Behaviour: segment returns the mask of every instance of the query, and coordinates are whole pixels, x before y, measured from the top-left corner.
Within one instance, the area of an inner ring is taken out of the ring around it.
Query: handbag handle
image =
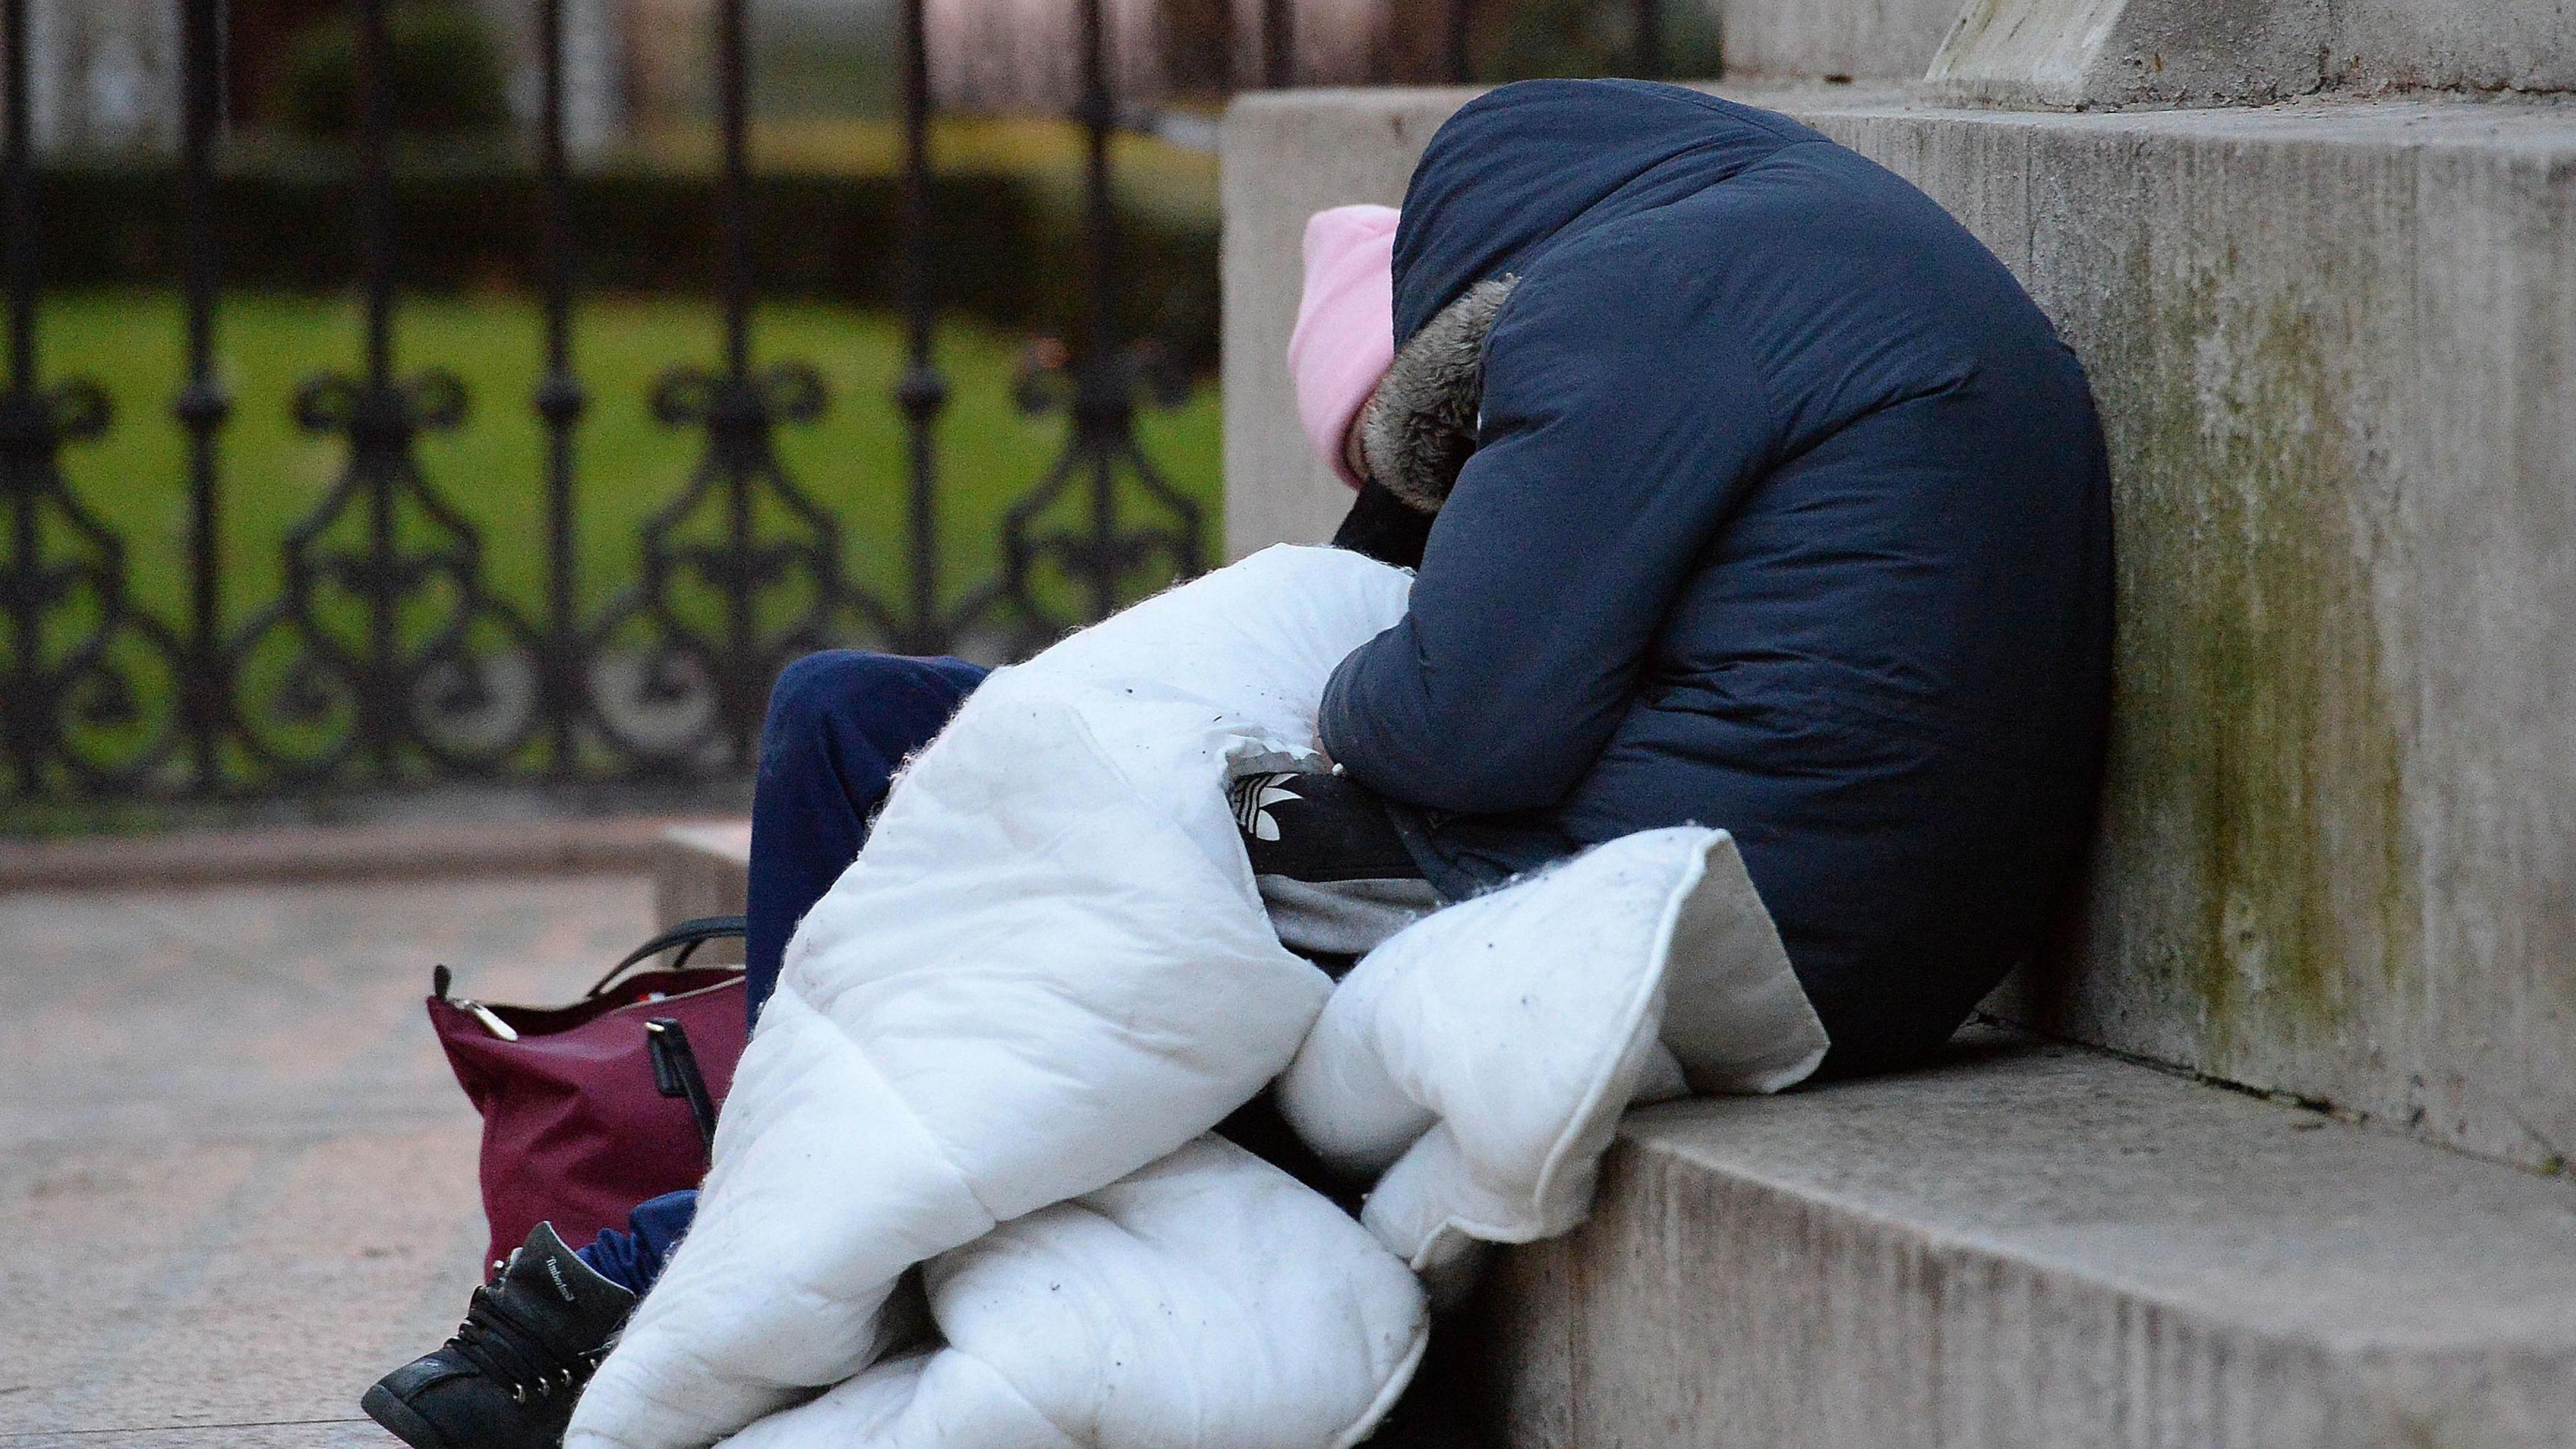
[[[632,967],[664,951],[679,947],[679,954],[664,970],[678,970],[684,968],[690,956],[702,945],[713,940],[743,937],[746,933],[746,916],[738,914],[699,917],[683,921],[652,937],[619,962],[585,993],[585,999],[596,998],[608,990]]]

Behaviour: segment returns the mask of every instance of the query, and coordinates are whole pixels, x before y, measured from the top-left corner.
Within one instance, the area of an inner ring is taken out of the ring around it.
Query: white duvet
[[[584,1395],[566,1442],[573,1449],[691,1449],[733,1437],[748,1449],[1037,1449],[1335,1449],[1366,1437],[1407,1382],[1426,1342],[1428,1297],[1463,1284],[1478,1244],[1539,1239],[1577,1224],[1620,1109],[1684,1091],[1775,1091],[1812,1071],[1825,1040],[1725,833],[1693,828],[1646,832],[1420,922],[1371,953],[1338,988],[1272,934],[1224,796],[1232,775],[1321,765],[1313,720],[1332,667],[1403,614],[1408,576],[1345,551],[1278,547],[1148,601],[989,679],[897,782],[866,850],[806,918],[733,1082],[695,1226]],[[1276,1077],[1289,1120],[1336,1167],[1380,1177],[1361,1221],[1208,1131]]]

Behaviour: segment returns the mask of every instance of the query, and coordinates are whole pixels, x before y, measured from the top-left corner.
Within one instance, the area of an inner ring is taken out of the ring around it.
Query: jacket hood
[[[1414,171],[1403,205],[1393,260],[1395,336],[1399,348],[1479,281],[1526,272],[1549,248],[1571,237],[1701,190],[1773,153],[1782,143],[1822,138],[1781,117],[1672,85],[1630,80],[1547,80],[1506,84],[1470,102],[1440,128]]]
[[[1361,442],[1370,475],[1406,505],[1427,514],[1439,511],[1475,445],[1481,408],[1483,348],[1492,326],[1510,295],[1515,279],[1506,277],[1481,281],[1433,317],[1394,357],[1361,414]]]

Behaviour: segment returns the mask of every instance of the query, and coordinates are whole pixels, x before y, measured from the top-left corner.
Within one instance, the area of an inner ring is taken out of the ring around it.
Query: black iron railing
[[[126,547],[65,480],[60,453],[111,425],[105,393],[83,380],[40,377],[38,238],[29,95],[28,0],[0,0],[5,19],[6,392],[0,392],[0,504],[10,523],[0,582],[8,617],[0,757],[18,799],[247,793],[483,776],[579,778],[721,774],[748,764],[770,679],[795,654],[844,642],[934,653],[969,638],[1014,653],[1205,563],[1205,520],[1138,450],[1132,425],[1143,369],[1113,331],[1118,265],[1108,146],[1116,115],[1098,0],[1081,2],[1090,307],[1062,367],[1070,424],[1062,454],[1004,519],[994,575],[951,601],[943,586],[935,425],[949,391],[934,354],[928,64],[921,0],[902,7],[904,161],[899,274],[907,363],[893,397],[908,426],[903,596],[884,599],[854,581],[839,515],[783,465],[773,437],[826,407],[825,385],[808,364],[753,356],[746,0],[715,6],[722,345],[713,363],[666,372],[650,399],[659,420],[701,431],[702,454],[686,483],[642,528],[633,582],[598,611],[580,607],[577,431],[589,401],[572,364],[579,246],[569,214],[563,0],[536,0],[543,91],[536,150],[544,372],[530,402],[543,428],[545,586],[539,608],[500,596],[488,583],[482,534],[420,466],[418,440],[462,421],[470,399],[453,374],[405,368],[397,354],[393,134],[386,0],[354,0],[357,105],[353,144],[363,352],[358,368],[307,379],[290,402],[296,422],[341,444],[338,479],[284,540],[277,597],[245,618],[224,615],[221,438],[236,409],[217,368],[214,154],[222,118],[222,0],[179,0],[183,57],[180,187],[186,378],[172,409],[188,440],[187,617],[173,624],[135,606]],[[1038,583],[1040,572],[1072,582],[1078,610]],[[1060,391],[1034,375],[1021,388],[1034,404]]]
[[[1119,337],[1120,243],[1109,150],[1120,109],[1112,92],[1101,0],[1078,0],[1087,296],[1068,350],[1022,372],[1022,401],[1066,414],[1062,451],[1002,518],[991,576],[955,591],[939,575],[942,493],[934,431],[950,392],[935,351],[929,61],[922,0],[901,6],[903,154],[897,281],[906,360],[891,398],[906,427],[902,537],[864,545],[901,554],[907,584],[887,598],[854,579],[840,514],[781,463],[776,432],[814,419],[829,401],[820,375],[801,361],[754,358],[746,0],[716,0],[721,354],[661,376],[650,400],[659,419],[703,435],[694,472],[640,529],[630,582],[599,609],[581,605],[578,432],[589,401],[573,363],[581,246],[570,216],[564,0],[535,0],[543,87],[535,154],[543,371],[528,405],[542,426],[544,596],[535,607],[491,587],[482,534],[420,465],[419,440],[462,421],[471,400],[452,373],[406,368],[398,354],[393,98],[385,0],[354,0],[357,104],[352,141],[363,346],[357,368],[308,378],[288,402],[297,423],[339,444],[338,478],[281,543],[282,586],[267,604],[234,618],[224,608],[224,505],[250,482],[226,477],[220,444],[242,401],[229,396],[218,366],[214,164],[223,113],[223,0],[177,0],[183,56],[178,194],[186,369],[170,411],[186,438],[185,616],[162,619],[136,605],[127,546],[65,479],[60,454],[112,425],[106,394],[88,381],[39,375],[38,193],[31,150],[29,0],[0,0],[6,95],[0,188],[8,356],[0,407],[0,503],[9,532],[0,561],[0,762],[9,801],[248,796],[465,778],[585,780],[727,776],[749,766],[770,679],[796,654],[841,643],[938,653],[972,639],[987,652],[1018,653],[1206,563],[1206,519],[1138,448],[1135,410],[1180,384],[1155,348]],[[1272,86],[1292,83],[1289,0],[1262,0],[1261,73]],[[1446,70],[1466,76],[1468,0],[1451,0]],[[1653,0],[1637,0],[1641,68],[1654,68]]]

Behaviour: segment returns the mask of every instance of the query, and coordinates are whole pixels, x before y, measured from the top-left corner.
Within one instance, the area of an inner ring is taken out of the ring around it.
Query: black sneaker
[[[466,1320],[442,1348],[388,1374],[364,1394],[360,1406],[371,1418],[415,1449],[557,1449],[580,1393],[638,1301],[636,1295],[593,1270],[564,1245],[549,1224],[540,1222],[492,1280],[474,1291]]]

